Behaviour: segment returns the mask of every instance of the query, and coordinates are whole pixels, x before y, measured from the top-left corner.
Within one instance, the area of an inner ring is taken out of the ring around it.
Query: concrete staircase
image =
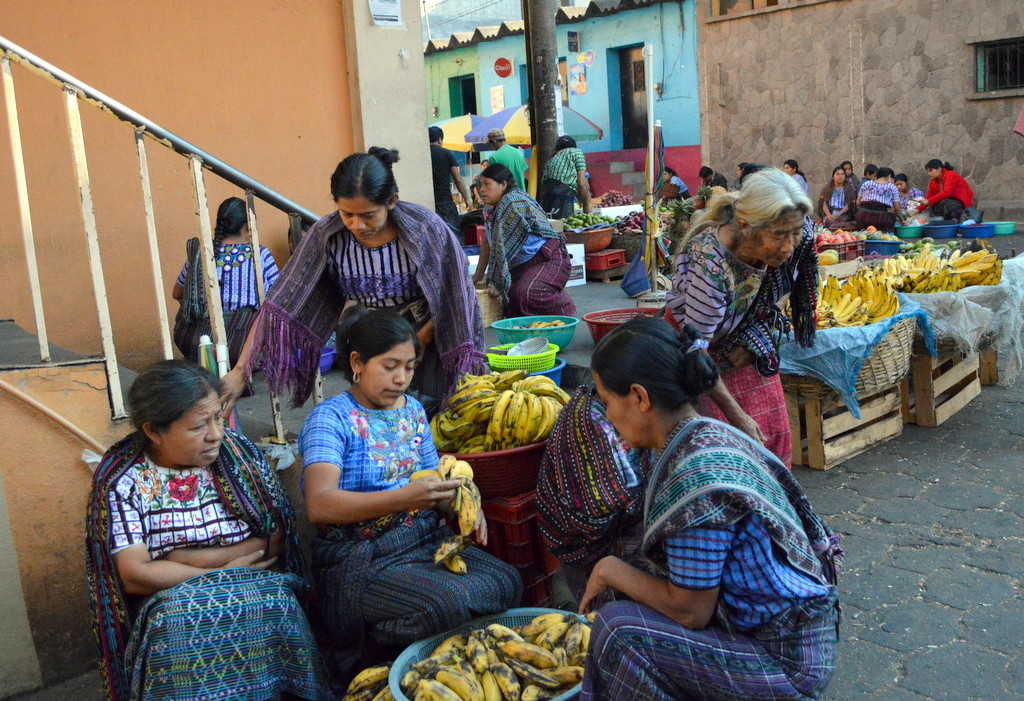
[[[631,195],[638,201],[642,200],[645,190],[644,173],[638,169],[633,161],[610,161],[588,164],[588,170],[590,177],[591,190],[594,196],[599,196],[611,190],[618,190]]]

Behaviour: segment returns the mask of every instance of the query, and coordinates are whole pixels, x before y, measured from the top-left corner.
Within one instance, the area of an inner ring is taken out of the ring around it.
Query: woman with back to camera
[[[233,197],[223,201],[218,209],[214,233],[214,251],[231,364],[236,362],[260,307],[256,286],[254,252],[251,242],[245,203],[241,198]],[[172,295],[181,305],[175,320],[174,331],[175,344],[188,361],[197,362],[199,341],[202,335],[212,335],[205,293],[205,281],[201,256],[201,246],[198,238],[191,238],[186,245],[186,261],[173,287]],[[270,251],[261,245],[258,252],[261,260],[265,293],[275,285],[279,272]]]
[[[335,329],[345,301],[352,301],[371,309],[390,309],[408,320],[416,330],[423,356],[412,389],[429,398],[445,399],[463,372],[482,373],[484,369],[483,329],[479,305],[468,274],[468,261],[454,233],[433,210],[400,200],[391,166],[399,159],[397,151],[372,146],[368,153],[354,153],[343,160],[331,176],[331,194],[337,209],[319,220],[305,235],[266,302],[235,367],[224,378],[226,399],[233,403],[248,375],[260,360],[272,391],[291,390],[293,406],[300,406],[312,392],[322,347]]]
[[[518,603],[522,585],[514,568],[473,547],[462,552],[467,572],[459,575],[435,563],[434,554],[441,542],[453,535],[440,511],[450,513],[458,481],[442,481],[436,474],[410,480],[414,472],[437,469],[438,458],[422,404],[405,393],[415,372],[419,343],[411,325],[393,312],[357,310],[345,318],[339,334],[338,350],[350,389],[316,406],[305,419],[298,445],[304,461],[303,485],[308,517],[319,529],[313,545],[313,574],[321,604],[322,620],[331,638],[333,666],[344,679],[367,646],[364,633],[377,644],[393,650],[453,628],[476,616],[499,612]],[[486,523],[481,511],[475,535],[483,545],[487,542]]]
[[[223,698],[259,700],[281,698],[281,694],[310,699],[331,698],[322,678],[319,653],[299,599],[306,592],[293,513],[284,488],[260,451],[247,438],[224,427],[219,381],[201,368],[179,361],[162,361],[141,371],[127,394],[134,431],[109,449],[95,473],[87,514],[88,583],[101,658],[101,672],[109,700]]]
[[[564,135],[558,138],[555,145],[555,152],[546,164],[538,193],[537,201],[543,210],[553,219],[564,219],[572,216],[577,201],[584,212],[591,212],[590,199],[591,195],[586,175],[586,158],[572,137]]]
[[[691,228],[677,250],[673,287],[667,295],[666,318],[678,328],[690,323],[709,342],[711,355],[720,365],[721,377],[700,408],[708,416],[725,420],[762,442],[787,465],[791,465],[791,437],[788,413],[780,379],[778,350],[782,335],[792,330],[797,342],[807,347],[814,344],[818,270],[812,225],[807,215],[813,206],[796,181],[780,170],[749,164],[740,190],[713,197],[708,209],[691,223]],[[778,301],[788,294],[793,315],[789,317],[779,310]]]
[[[696,400],[717,384],[717,369],[700,334],[687,325],[677,332],[662,320],[640,316],[624,324],[599,342],[592,361],[595,387],[613,425],[630,446],[650,454],[644,494],[641,559],[632,565],[613,555],[602,558],[593,569],[580,605],[580,613],[596,610],[593,602],[610,590],[626,598],[599,608],[588,653],[581,699],[819,699],[832,679],[837,661],[839,606],[836,575],[842,556],[837,537],[814,512],[798,483],[776,457],[734,427],[700,416]]]

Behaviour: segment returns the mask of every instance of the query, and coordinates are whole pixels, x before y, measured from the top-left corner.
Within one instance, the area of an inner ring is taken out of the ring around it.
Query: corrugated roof
[[[521,20],[505,21],[498,27],[489,26],[479,27],[472,33],[457,33],[446,39],[434,39],[424,45],[424,54],[428,55],[458,48],[462,48],[482,42],[495,40],[524,33],[526,24]],[[611,15],[616,13],[649,6],[665,2],[680,2],[684,0],[593,0],[586,6],[560,7],[556,15],[556,24],[571,24],[581,22],[591,18]]]

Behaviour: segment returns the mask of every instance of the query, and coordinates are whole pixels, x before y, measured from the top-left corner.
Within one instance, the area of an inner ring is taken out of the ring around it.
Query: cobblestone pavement
[[[1019,384],[1012,388],[988,387],[963,410],[936,429],[907,425],[902,435],[827,472],[796,468],[816,510],[843,536],[847,557],[840,581],[844,609],[840,666],[825,698],[835,701],[858,699],[913,700],[1024,699],[1024,557],[1024,485],[1021,478],[1024,453],[1024,398]]]

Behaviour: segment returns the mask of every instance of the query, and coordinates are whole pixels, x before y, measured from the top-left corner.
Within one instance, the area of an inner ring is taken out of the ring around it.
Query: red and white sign
[[[502,78],[506,78],[511,76],[513,71],[513,64],[508,58],[497,58],[494,64],[494,70],[497,75]]]

